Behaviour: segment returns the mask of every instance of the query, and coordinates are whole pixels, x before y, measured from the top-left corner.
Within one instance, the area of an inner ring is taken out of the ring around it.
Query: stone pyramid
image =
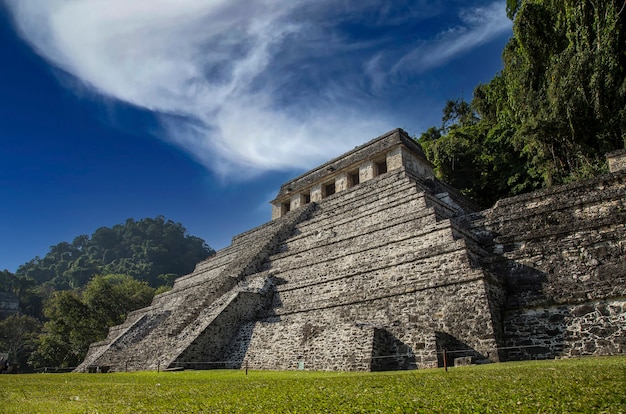
[[[626,353],[626,172],[618,170],[601,178],[500,201],[492,209],[480,211],[455,190],[434,177],[432,166],[425,158],[421,147],[398,128],[284,184],[273,202],[272,221],[233,238],[231,245],[197,266],[192,274],[177,279],[172,290],[155,297],[151,306],[131,313],[122,325],[112,327],[106,340],[92,345],[78,372],[100,368],[115,371],[222,368],[340,370],[382,370],[428,368],[448,364],[496,362],[501,360]]]

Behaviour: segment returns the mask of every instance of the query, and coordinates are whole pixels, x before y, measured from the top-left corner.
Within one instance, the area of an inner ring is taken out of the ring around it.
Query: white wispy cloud
[[[210,169],[223,176],[245,167],[246,177],[271,169],[309,167],[396,126],[389,114],[364,103],[369,99],[362,68],[370,61],[370,73],[374,73],[375,60],[393,39],[354,40],[333,26],[357,16],[362,20],[366,13],[379,13],[370,25],[388,24],[399,16],[406,22],[408,13],[398,13],[385,2],[345,1],[339,4],[332,1],[280,0],[247,1],[240,0],[4,0],[11,11],[18,31],[42,57],[78,79],[90,90],[156,112],[162,120],[163,137],[181,147]],[[464,12],[461,26],[443,32],[432,42],[418,41],[404,48],[389,72],[396,72],[403,68],[422,71],[442,64],[459,54],[485,42],[508,27],[503,20],[504,4],[496,3],[488,8]],[[420,11],[413,6],[410,18],[420,18]],[[421,18],[431,17],[435,9],[429,9]]]
[[[498,1],[486,6],[462,9],[459,12],[460,23],[442,29],[436,36],[426,39],[416,37],[412,47],[393,51],[383,51],[375,55],[366,65],[366,69],[375,85],[379,88],[385,86],[394,77],[404,78],[408,72],[412,76],[444,65],[456,58],[467,54],[477,47],[511,31],[512,23],[506,15],[504,2]],[[389,61],[393,62],[390,69],[382,68],[382,61],[389,67]]]
[[[467,53],[477,46],[489,41],[495,37],[511,30],[512,22],[507,18],[503,3],[498,2],[486,7],[464,10],[460,15],[463,25],[450,28],[442,33],[435,41],[414,49],[394,65],[394,70],[425,70],[439,66],[460,55]]]

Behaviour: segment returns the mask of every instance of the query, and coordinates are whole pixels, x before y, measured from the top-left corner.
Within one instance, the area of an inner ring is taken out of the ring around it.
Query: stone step
[[[374,223],[382,221],[392,221],[415,212],[427,210],[426,202],[422,196],[418,194],[409,194],[401,199],[397,200],[381,205],[369,206],[366,211],[354,211],[350,214],[326,216],[325,220],[317,220],[317,210],[313,214],[310,221],[306,221],[299,224],[290,240],[295,240],[306,237],[311,234],[318,234],[321,229],[331,230],[347,226],[352,226],[356,223],[363,227],[367,227]]]
[[[430,195],[424,192],[424,185],[417,182],[412,178],[407,178],[398,173],[397,181],[389,181],[388,186],[382,188],[374,194],[365,193],[363,197],[358,197],[354,200],[347,197],[351,193],[345,192],[345,197],[338,197],[334,199],[323,200],[319,204],[319,208],[310,220],[298,226],[299,230],[304,232],[309,227],[331,226],[335,223],[331,220],[355,220],[361,217],[367,217],[378,208],[390,208],[402,203],[411,198],[423,198],[424,206],[433,207],[438,219],[445,219],[465,214],[468,207],[459,202],[449,193],[439,193],[435,195]],[[319,223],[330,218],[330,222]],[[338,199],[334,204],[329,203]],[[346,211],[341,209],[347,207]]]
[[[538,212],[553,211],[557,205],[559,210],[589,204],[601,203],[607,201],[623,199],[623,193],[626,186],[626,173],[621,174],[609,174],[589,180],[570,183],[566,185],[548,188],[498,201],[491,210],[506,215],[512,214],[527,213],[535,214]]]
[[[172,293],[177,291],[195,287],[208,281],[218,278],[224,270],[235,260],[240,256],[245,247],[237,245],[238,246],[230,246],[217,252],[216,255],[198,264],[192,273],[176,279],[172,291]]]
[[[193,272],[189,276],[196,273],[209,271],[216,268],[221,267],[230,262],[234,256],[238,255],[239,251],[242,247],[238,245],[234,246],[230,245],[216,252],[216,254],[197,264]]]
[[[319,235],[322,230],[326,232],[334,232],[340,234],[350,233],[355,229],[359,229],[363,231],[379,222],[390,222],[398,219],[402,220],[402,216],[406,216],[427,209],[424,198],[420,194],[414,193],[409,193],[395,200],[390,200],[386,203],[378,204],[372,204],[364,206],[360,209],[356,209],[349,214],[323,214],[318,215],[318,211],[314,212],[311,219],[298,225],[294,234],[295,235],[288,240],[295,241],[299,238],[306,238],[313,235],[319,238]],[[320,209],[325,207],[320,206]]]
[[[325,215],[340,215],[361,208],[366,205],[371,205],[378,202],[382,195],[386,194],[388,197],[394,194],[398,194],[411,187],[409,181],[401,182],[388,180],[368,182],[361,185],[364,187],[356,187],[345,190],[317,202],[318,206],[317,217],[311,219],[315,220],[326,219]],[[362,191],[371,187],[369,192]]]
[[[431,211],[426,210],[416,210],[404,216],[398,216],[387,221],[381,220],[359,228],[358,223],[352,223],[350,230],[340,227],[332,229],[324,228],[319,231],[293,237],[281,245],[281,251],[269,258],[268,264],[275,268],[283,268],[287,262],[292,264],[286,268],[298,267],[300,263],[316,262],[321,257],[331,257],[335,254],[344,254],[348,251],[359,250],[366,250],[397,239],[407,238],[407,232],[420,233],[426,233],[436,226],[437,222]]]
[[[337,280],[363,274],[378,275],[382,269],[389,269],[388,275],[396,275],[400,269],[408,268],[412,270],[411,277],[421,278],[428,274],[432,274],[433,269],[446,269],[453,264],[439,260],[427,250],[422,249],[395,256],[389,256],[382,258],[368,257],[362,270],[353,266],[345,266],[345,263],[334,263],[337,268],[321,268],[319,273],[304,275],[299,280],[290,275],[280,275],[274,276],[283,279],[285,283],[279,286],[279,292],[321,285]],[[440,246],[431,250],[440,254],[460,253],[464,266],[470,268],[469,261],[464,250],[465,246],[461,240],[451,246]]]
[[[340,217],[345,214],[352,215],[362,213],[366,213],[377,206],[381,206],[386,202],[394,202],[406,195],[408,190],[413,189],[414,185],[408,180],[404,179],[402,182],[382,181],[386,185],[382,188],[370,189],[370,192],[356,191],[361,189],[357,187],[340,192],[318,202],[318,209],[313,216],[309,219],[307,225],[316,226],[318,221],[326,220],[329,218]],[[379,182],[367,182],[362,186],[375,186]]]
[[[275,296],[272,311],[277,317],[291,313],[302,312],[376,300],[383,298],[434,289],[454,283],[459,284],[475,281],[486,277],[482,269],[474,269],[460,263],[467,263],[466,253],[462,241],[453,246],[447,246],[439,252],[439,256],[417,257],[407,257],[405,261],[395,263],[391,261],[380,264],[375,268],[360,272],[347,272],[325,280],[310,280],[308,284],[301,283],[291,289],[291,284],[282,285]]]
[[[406,193],[393,198],[389,197],[383,202],[379,202],[366,204],[354,209],[349,213],[335,214],[324,205],[320,205],[318,210],[314,212],[310,220],[300,224],[297,228],[297,231],[303,234],[314,233],[322,229],[330,229],[344,225],[347,223],[368,223],[380,220],[380,214],[387,214],[387,219],[392,219],[398,215],[407,214],[413,209],[418,210],[426,208],[426,204],[424,198],[418,193]]]
[[[626,200],[616,192],[610,196],[600,189],[573,197],[560,190],[543,190],[538,192],[541,197],[535,194],[521,196],[508,199],[500,205],[496,204],[492,209],[462,217],[459,222],[468,229],[487,250],[504,251],[515,245],[522,245],[526,241],[555,238],[570,233],[572,228],[586,229],[601,228],[617,220],[626,221]]]
[[[176,280],[170,294],[197,286],[211,280],[217,279],[231,262],[226,262],[220,266],[209,270],[201,271],[197,271],[185,277],[184,279],[182,278]],[[235,256],[231,258],[231,261],[237,257]]]
[[[478,228],[482,225],[496,225],[507,228],[509,222],[526,221],[537,216],[555,215],[566,212],[572,219],[593,217],[597,215],[603,215],[612,214],[611,207],[618,209],[624,206],[623,192],[626,185],[626,174],[620,178],[610,174],[592,180],[590,186],[584,182],[579,182],[553,188],[549,188],[499,201],[490,209],[469,215],[465,218],[468,223],[468,227]]]
[[[321,249],[313,249],[296,259],[289,257],[273,260],[271,272],[274,277],[281,279],[288,283],[299,282],[304,279],[331,277],[347,270],[360,268],[365,269],[394,257],[413,256],[417,254],[428,255],[428,250],[439,251],[441,246],[445,246],[456,242],[452,236],[450,227],[441,222],[424,228],[406,230],[408,225],[398,225],[393,236],[389,228],[380,231],[386,237],[377,237],[375,233],[369,236],[372,241],[365,248],[357,242],[350,240],[335,244],[336,248],[322,253]],[[420,240],[416,240],[416,237],[424,237]]]

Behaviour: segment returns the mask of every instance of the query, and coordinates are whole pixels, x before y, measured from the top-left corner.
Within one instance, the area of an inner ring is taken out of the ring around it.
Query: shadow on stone
[[[416,359],[412,348],[401,341],[387,330],[379,328],[375,328],[374,333],[374,339],[371,362],[371,371],[383,371],[406,370],[417,369]]]
[[[464,342],[445,332],[436,331],[435,334],[437,354],[437,361],[438,367],[442,367],[446,366],[450,367],[455,365],[455,359],[462,359],[475,364],[492,362],[489,360],[490,354],[484,355],[479,352]],[[445,358],[445,365],[444,362],[444,356]]]
[[[247,315],[239,322],[237,331],[227,346],[221,349],[219,359],[223,361],[216,361],[212,364],[204,369],[240,369],[245,368],[245,358],[250,345],[256,321],[262,319],[266,322],[280,322],[280,317],[275,314],[274,309],[283,305],[275,288],[278,285],[286,283],[284,279],[274,277],[270,277],[265,280],[263,288],[257,292],[258,296],[256,311]]]

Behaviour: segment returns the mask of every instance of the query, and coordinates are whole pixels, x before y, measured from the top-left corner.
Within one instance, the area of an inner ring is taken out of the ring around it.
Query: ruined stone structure
[[[480,211],[456,191],[436,178],[420,147],[401,130],[394,130],[283,185],[273,203],[272,221],[233,238],[232,244],[198,265],[192,274],[177,279],[172,290],[154,298],[151,306],[131,313],[123,325],[112,327],[106,340],[92,345],[79,371],[86,371],[91,366],[105,366],[116,371],[182,367],[193,368],[249,367],[253,369],[379,370],[441,367],[444,357],[464,363],[626,353],[626,171],[622,169],[624,153],[616,153],[611,162],[616,170],[599,178],[502,200],[491,209]]]
[[[10,316],[19,313],[19,299],[15,294],[7,292],[0,292],[0,320]]]

